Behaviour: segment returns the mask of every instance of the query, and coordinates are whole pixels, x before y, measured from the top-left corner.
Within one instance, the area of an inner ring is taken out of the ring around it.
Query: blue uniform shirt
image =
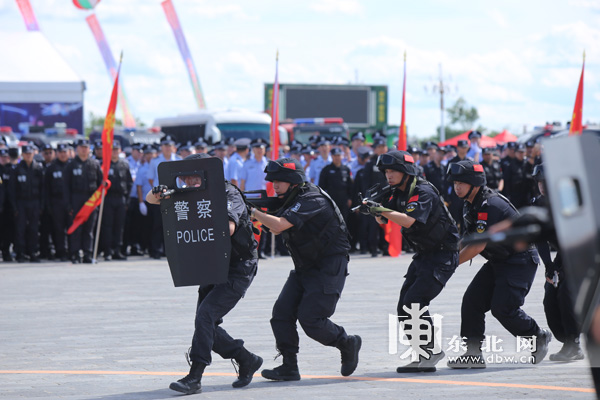
[[[265,182],[266,173],[263,172],[266,167],[269,161],[264,156],[260,162],[253,158],[250,159],[245,162],[239,176],[240,181],[243,180],[245,181],[244,191],[257,190],[262,190],[266,189],[266,180]]]
[[[332,162],[332,158],[328,154],[328,158],[325,160],[319,155],[316,159],[311,162],[310,167],[308,179],[315,185],[318,185],[319,178],[321,172],[324,167]]]
[[[161,162],[166,161],[172,161],[181,160],[181,157],[174,153],[171,156],[170,160],[166,160],[162,152],[158,157],[152,160],[150,164],[150,170],[147,176],[148,180],[152,179],[154,187],[159,185],[158,166]]]

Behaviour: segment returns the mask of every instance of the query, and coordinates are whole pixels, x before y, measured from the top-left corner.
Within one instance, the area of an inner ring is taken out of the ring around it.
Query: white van
[[[195,142],[202,139],[209,144],[213,144],[225,139],[232,137],[236,139],[241,138],[255,139],[261,137],[269,142],[271,118],[268,114],[238,109],[231,109],[227,110],[202,110],[194,113],[156,119],[153,125],[160,128],[162,132],[173,137],[176,142],[180,143]],[[287,144],[287,132],[280,126],[280,144]]]

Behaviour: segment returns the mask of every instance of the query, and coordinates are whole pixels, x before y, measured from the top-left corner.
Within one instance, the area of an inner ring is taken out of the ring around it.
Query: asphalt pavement
[[[192,340],[197,287],[174,287],[166,260],[132,257],[127,261],[101,262],[95,265],[46,262],[39,264],[0,263],[0,399],[79,399],[83,400],[172,399],[181,395],[168,389],[169,383],[184,376],[189,369],[184,356]],[[449,369],[444,358],[435,373],[397,374],[395,368],[410,361],[402,357],[407,346],[393,339],[395,327],[389,327],[390,316],[395,314],[399,291],[412,255],[373,258],[359,255],[352,257],[345,289],[332,319],[349,333],[361,335],[363,342],[358,368],[352,376],[345,378],[340,375],[340,354],[337,349],[323,346],[309,338],[300,330],[299,366],[302,379],[297,382],[270,382],[257,375],[248,387],[240,389],[231,388],[236,373],[231,363],[215,355],[203,378],[203,392],[192,398],[229,399],[293,399],[382,398],[513,399],[517,398],[538,399],[595,398],[587,360],[561,364],[547,360],[535,366],[528,362],[528,352],[517,349],[516,341],[489,313],[486,320],[489,338],[488,369],[462,371]],[[291,259],[286,256],[260,261],[258,274],[245,297],[225,319],[223,326],[233,337],[244,339],[248,349],[264,358],[263,368],[271,368],[280,364],[269,322],[272,307],[291,268]],[[437,343],[449,356],[461,354],[453,352],[460,326],[460,304],[467,285],[484,260],[478,256],[473,263],[460,266],[443,291],[431,304],[430,312],[442,316],[442,330]],[[541,266],[523,309],[537,320],[541,326],[547,327],[542,303],[544,278]],[[562,345],[553,339],[549,353],[557,352]]]

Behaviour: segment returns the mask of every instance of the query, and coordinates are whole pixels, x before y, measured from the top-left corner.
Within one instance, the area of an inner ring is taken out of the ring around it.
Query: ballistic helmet
[[[418,176],[418,171],[414,163],[414,160],[411,154],[406,151],[392,150],[387,153],[383,154],[378,157],[376,165],[383,173],[386,169],[390,169],[405,173],[405,174],[413,176]]]
[[[296,159],[290,158],[281,158],[275,161],[269,161],[264,171],[266,174],[265,180],[272,182],[276,180],[290,183],[291,184],[301,184],[307,180],[302,165]]]
[[[474,186],[485,186],[486,182],[485,172],[482,165],[474,163],[472,160],[464,160],[450,164],[447,173],[447,180],[450,182],[458,181],[470,184]]]

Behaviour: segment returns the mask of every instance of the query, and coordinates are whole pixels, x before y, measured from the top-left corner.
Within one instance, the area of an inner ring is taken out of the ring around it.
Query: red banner
[[[583,129],[582,120],[583,96],[584,70],[585,66],[585,54],[578,88],[575,101],[574,109],[571,122],[569,131],[569,135],[581,135]]]
[[[119,65],[115,81],[112,92],[111,97],[103,127],[102,136],[103,161],[102,165],[103,175],[103,182],[108,181],[108,177],[111,161],[114,135],[115,112],[117,103],[119,75],[120,71],[120,63]]]
[[[103,174],[103,182],[100,187],[96,190],[77,213],[71,226],[66,233],[71,234],[82,224],[86,221],[95,209],[102,202],[102,190],[109,190],[111,183],[108,178],[111,161],[114,133],[115,112],[117,101],[118,86],[119,78],[120,64],[119,64],[115,81],[112,92],[102,133],[103,153],[103,162],[102,166]]]
[[[271,160],[275,160],[279,159],[279,137],[279,95],[278,72],[278,53],[277,51],[276,60],[276,70],[274,83],[273,88],[272,106],[271,115],[272,119],[271,126],[270,140],[271,142]],[[270,196],[274,196],[275,194],[272,183],[268,181],[267,186],[267,194]]]
[[[39,31],[39,27],[34,13],[29,0],[16,0],[25,22],[28,31]]]
[[[407,147],[406,127],[405,122],[405,103],[406,81],[406,52],[404,55],[404,73],[403,84],[402,103],[401,118],[401,122],[399,130],[399,138],[397,146],[397,149],[400,150],[406,151]]]
[[[401,226],[395,223],[389,222],[384,226],[385,234],[385,240],[389,243],[388,252],[391,257],[398,257],[402,251],[402,243]],[[404,55],[404,71],[403,84],[402,103],[401,122],[399,130],[399,138],[397,146],[398,150],[406,151],[407,147],[407,142],[405,118],[405,104],[406,82],[406,52]]]

